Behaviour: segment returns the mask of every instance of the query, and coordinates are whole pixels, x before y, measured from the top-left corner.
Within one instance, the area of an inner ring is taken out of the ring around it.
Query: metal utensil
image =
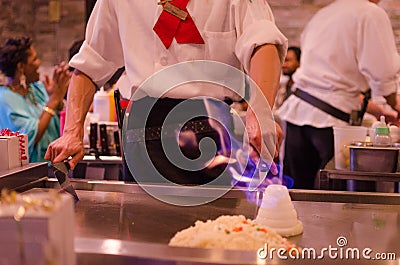
[[[68,173],[70,169],[70,165],[69,165],[68,161],[63,161],[65,162],[62,162],[51,164],[52,170],[58,181],[62,190],[70,194],[74,197],[75,202],[79,201],[79,198],[69,180]]]
[[[369,101],[371,98],[371,89],[368,89],[366,92],[362,93],[364,96],[360,111],[355,111],[353,110],[350,116],[350,124],[353,126],[359,126],[362,124],[363,118],[366,112]]]

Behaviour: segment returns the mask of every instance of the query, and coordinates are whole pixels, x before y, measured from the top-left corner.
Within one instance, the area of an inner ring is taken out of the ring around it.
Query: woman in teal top
[[[60,123],[56,111],[62,104],[68,85],[70,77],[70,73],[66,64],[62,63],[54,68],[53,78],[51,80],[47,75],[44,82],[39,81],[39,71],[40,61],[33,46],[30,38],[23,37],[16,39],[8,39],[4,45],[0,47],[0,69],[7,78],[6,84],[0,86],[0,128],[8,128],[13,131],[18,131],[28,135],[30,162],[35,162],[44,161],[44,155],[50,142],[59,137]]]

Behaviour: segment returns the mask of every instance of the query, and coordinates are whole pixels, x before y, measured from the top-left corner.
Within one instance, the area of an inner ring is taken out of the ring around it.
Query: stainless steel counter
[[[0,190],[4,188],[11,190],[15,190],[21,192],[29,189],[38,185],[44,185],[41,183],[47,180],[48,172],[48,167],[47,162],[42,162],[38,163],[33,163],[12,169],[3,171],[0,171]]]
[[[196,220],[214,219],[223,214],[234,215],[241,214],[254,219],[258,209],[257,205],[247,200],[245,194],[239,190],[232,190],[221,198],[207,204],[193,207],[181,207],[164,203],[147,194],[138,185],[130,184],[82,181],[73,183],[81,200],[76,205],[76,243],[75,248],[78,255],[78,264],[239,264],[400,264],[400,196],[396,194],[373,194],[337,192],[335,197],[335,192],[291,190],[291,194],[300,219],[304,226],[304,234],[289,239],[304,248],[313,248],[317,251],[330,246],[338,247],[336,240],[342,235],[349,243],[341,249],[354,248],[363,249],[369,247],[373,251],[371,255],[381,252],[396,255],[397,260],[377,261],[331,258],[325,255],[324,259],[290,260],[271,259],[262,260],[258,258],[256,252],[172,247],[167,246],[168,241],[178,231],[193,225]],[[183,189],[175,187],[153,186],[167,196],[190,196]],[[341,198],[342,202],[332,202],[332,198]],[[57,186],[54,182],[49,181],[48,186]],[[350,202],[344,202],[347,195],[350,200]],[[387,200],[378,200],[382,195]],[[258,198],[256,193],[251,198]],[[203,194],[200,188],[199,195]]]
[[[400,172],[391,173],[379,172],[371,172],[355,171],[343,170],[325,169],[320,171],[318,185],[318,189],[332,189],[334,186],[334,181],[345,181],[349,180],[354,181],[361,181],[366,184],[370,187],[375,187],[374,185],[377,183],[388,182],[393,183],[394,186],[393,191],[398,193],[400,184]],[[375,190],[377,189],[371,188]]]

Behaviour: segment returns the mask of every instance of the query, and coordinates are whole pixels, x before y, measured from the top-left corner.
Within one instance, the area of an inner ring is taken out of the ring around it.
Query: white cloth
[[[275,44],[278,48],[280,58],[283,62],[287,47],[287,39],[276,27],[271,9],[265,0],[215,0],[211,1],[199,0],[191,0],[187,7],[189,13],[192,17],[206,44],[179,44],[174,40],[169,49],[165,48],[160,40],[153,30],[155,24],[162,11],[162,6],[157,4],[158,0],[99,0],[96,4],[88,23],[85,40],[78,54],[71,59],[70,65],[85,73],[100,87],[107,81],[118,68],[125,65],[126,71],[121,92],[124,97],[129,97],[146,78],[167,67],[182,62],[197,60],[211,60],[224,63],[248,72],[250,59],[255,47],[265,44]],[[222,99],[227,96],[233,96],[232,92],[225,88],[203,83],[204,84],[186,84],[184,89],[175,89],[168,92],[164,97],[179,98],[188,98],[196,96],[210,96]],[[143,91],[138,97],[158,95],[161,91]]]
[[[374,96],[385,96],[397,91],[399,84],[396,76],[400,70],[400,57],[396,49],[393,32],[389,18],[383,9],[367,0],[337,0],[321,10],[313,17],[304,30],[301,37],[302,61],[293,78],[296,86],[347,113],[361,108],[358,98],[360,92],[370,87]],[[309,125],[319,128],[342,125],[344,122],[333,117],[292,95],[284,103],[278,111],[281,118],[296,125]]]

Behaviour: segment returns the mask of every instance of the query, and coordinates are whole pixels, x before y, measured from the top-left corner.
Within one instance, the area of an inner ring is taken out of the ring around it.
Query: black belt
[[[303,100],[317,108],[334,117],[348,123],[350,122],[350,116],[349,114],[342,111],[323,101],[319,99],[304,91],[297,88],[294,92],[293,94]]]
[[[196,120],[190,121],[185,124],[178,123],[174,124],[167,124],[162,127],[150,127],[142,128],[127,130],[126,133],[126,139],[127,143],[141,142],[148,141],[159,140],[163,137],[176,137],[180,131],[186,131],[190,130],[196,134],[201,133],[208,133],[216,130],[212,127],[211,127],[207,119],[202,120]]]

